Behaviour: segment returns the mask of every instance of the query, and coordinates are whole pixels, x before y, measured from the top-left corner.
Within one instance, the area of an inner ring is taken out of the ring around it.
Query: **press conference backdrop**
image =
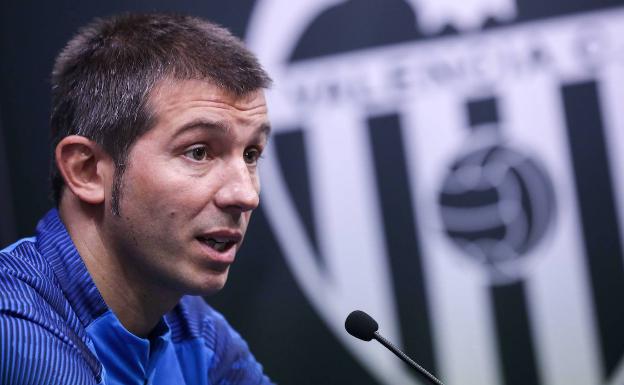
[[[206,300],[222,311],[244,336],[272,379],[283,384],[423,384],[399,360],[375,344],[355,340],[343,331],[344,318],[352,309],[364,309],[378,320],[381,332],[449,385],[575,385],[624,384],[624,139],[624,1],[606,0],[298,0],[221,1],[135,2],[130,6],[120,1],[41,4],[2,4],[0,87],[2,131],[0,162],[1,239],[6,242],[30,234],[39,216],[52,204],[47,200],[49,75],[53,57],[77,27],[94,17],[125,11],[171,10],[212,18],[244,38],[276,81],[268,96],[274,135],[262,164],[262,207],[256,215],[225,291]]]

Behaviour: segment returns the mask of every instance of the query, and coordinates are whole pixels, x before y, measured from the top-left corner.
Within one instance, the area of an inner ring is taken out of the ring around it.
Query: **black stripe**
[[[494,227],[483,230],[474,230],[470,231],[456,230],[446,230],[446,233],[453,239],[459,239],[469,241],[474,241],[486,239],[493,240],[499,240],[504,238],[508,230],[506,225],[500,225],[495,227]]]
[[[274,140],[279,162],[284,175],[288,190],[293,198],[296,208],[315,251],[314,255],[318,258],[317,261],[321,267],[325,267],[323,256],[318,252],[319,248],[311,197],[309,179],[308,165],[306,153],[306,148],[304,144],[304,133],[300,129],[274,135]]]
[[[527,313],[526,295],[523,281],[514,283],[500,286],[493,286],[490,290],[494,311],[494,317],[497,330],[500,361],[505,385],[539,385],[531,327]]]
[[[499,121],[498,111],[496,99],[492,97],[487,97],[489,98],[477,99],[468,101],[467,104],[468,120],[471,127],[474,127],[483,124],[490,123],[494,123]]]
[[[526,296],[523,281],[508,284],[490,287],[490,295],[492,300],[495,324],[497,329],[499,356],[505,385],[535,385],[539,383],[532,336],[531,327],[527,314]],[[469,123],[473,130],[478,128],[482,124],[499,122],[499,114],[497,102],[495,96],[467,101],[466,106]],[[471,239],[490,238],[499,239],[505,235],[506,228],[501,227],[473,233]],[[493,150],[486,156],[486,160],[493,154]],[[452,237],[454,232],[447,231]],[[495,125],[491,127],[499,127]]]
[[[387,250],[389,255],[404,347],[406,353],[422,365],[435,373],[435,366],[431,333],[432,328],[429,316],[429,309],[425,292],[420,246],[417,237],[416,224],[410,190],[399,119],[396,114],[369,119],[370,140],[375,162],[376,181],[382,210]]]
[[[562,92],[578,197],[585,245],[586,262],[591,280],[592,292],[604,363],[604,370],[607,377],[614,371],[624,352],[624,309],[618,300],[624,292],[624,270],[619,224],[615,214],[615,208],[609,164],[607,159],[606,144],[597,88],[594,81],[563,86]]]
[[[479,207],[490,204],[498,203],[500,199],[499,193],[497,189],[491,186],[490,188],[478,190],[473,190],[463,191],[459,193],[450,193],[444,192],[440,194],[439,202],[442,206],[451,208],[455,207],[462,208]]]

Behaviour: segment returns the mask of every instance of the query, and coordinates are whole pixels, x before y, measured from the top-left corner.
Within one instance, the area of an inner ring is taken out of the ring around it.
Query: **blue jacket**
[[[88,272],[56,210],[52,209],[38,224],[36,237],[23,239],[0,251],[0,384],[11,385],[107,384],[112,385],[153,384],[157,385],[196,384],[270,384],[242,338],[232,329],[221,315],[209,306],[199,297],[184,297],[176,307],[161,320],[149,339],[139,338],[126,330],[105,303]]]

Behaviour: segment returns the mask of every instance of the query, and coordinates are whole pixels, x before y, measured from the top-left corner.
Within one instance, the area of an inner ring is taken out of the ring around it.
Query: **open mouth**
[[[203,243],[207,245],[211,248],[218,252],[223,252],[228,250],[233,247],[236,243],[236,241],[224,238],[220,238],[216,237],[214,238],[202,237],[197,238]]]

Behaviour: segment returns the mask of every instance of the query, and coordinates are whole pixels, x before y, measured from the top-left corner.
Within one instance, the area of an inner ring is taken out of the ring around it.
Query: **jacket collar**
[[[38,248],[51,267],[57,279],[66,298],[82,323],[86,327],[103,314],[109,310],[89,273],[56,209],[52,209],[41,219],[37,226],[37,238]]]

